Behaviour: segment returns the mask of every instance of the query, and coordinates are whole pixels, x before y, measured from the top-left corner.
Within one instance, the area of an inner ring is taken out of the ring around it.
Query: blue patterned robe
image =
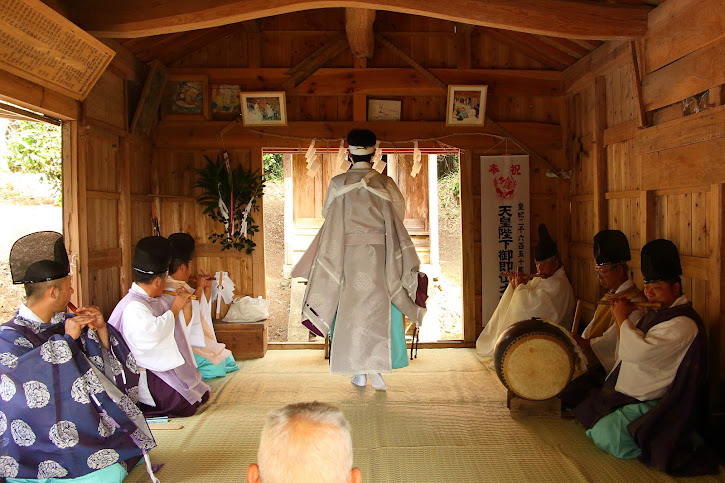
[[[108,326],[110,352],[103,349],[96,333],[84,327],[78,341],[65,334],[64,324],[68,314],[59,313],[47,324],[19,316],[0,326],[0,478],[76,478],[117,463],[137,462],[143,451],[157,446],[141,412],[137,407],[139,374],[134,359],[121,335],[113,327]]]

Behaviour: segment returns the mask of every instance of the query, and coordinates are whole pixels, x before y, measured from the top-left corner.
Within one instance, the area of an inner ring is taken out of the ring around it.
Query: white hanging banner
[[[503,272],[515,271],[520,267],[524,273],[530,273],[530,233],[531,217],[529,185],[529,155],[516,155],[514,156],[481,156],[481,227],[482,273],[482,318],[484,325],[487,324],[508,284],[508,278],[499,275]]]

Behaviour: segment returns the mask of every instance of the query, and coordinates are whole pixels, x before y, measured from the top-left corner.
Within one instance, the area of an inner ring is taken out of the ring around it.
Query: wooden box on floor
[[[238,323],[218,321],[213,324],[218,341],[225,344],[228,349],[233,353],[235,360],[262,358],[266,354],[268,342],[267,331],[267,320],[251,323]]]

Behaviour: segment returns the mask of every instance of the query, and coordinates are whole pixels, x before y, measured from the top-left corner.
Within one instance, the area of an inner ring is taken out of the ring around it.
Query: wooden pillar
[[[63,232],[67,250],[72,264],[72,283],[75,291],[72,301],[79,307],[89,301],[88,260],[87,226],[85,157],[79,153],[80,136],[77,121],[65,121],[62,126],[62,172],[63,194]]]
[[[440,268],[439,232],[438,219],[438,166],[437,161],[438,155],[434,154],[428,154],[428,178],[429,200],[429,208],[428,212],[429,218],[428,222],[430,250],[430,264],[435,267]]]
[[[603,135],[607,126],[606,97],[605,76],[597,76],[595,79],[594,90],[594,126],[593,126],[595,150],[594,183],[593,189],[594,201],[595,228],[597,232],[606,229],[608,225],[608,209],[606,197],[607,185],[607,149],[604,144]]]
[[[120,191],[118,208],[119,238],[119,247],[121,251],[120,284],[121,294],[125,294],[127,290],[131,287],[132,279],[132,261],[133,251],[131,235],[131,159],[137,137],[132,135],[120,138],[119,167],[119,187]]]
[[[284,264],[291,265],[294,263],[292,250],[293,250],[294,229],[293,194],[293,165],[292,154],[287,153],[283,155],[284,189]]]
[[[473,194],[474,183],[473,176],[473,163],[478,161],[474,161],[472,150],[460,151],[459,158],[459,164],[461,199],[461,232],[462,242],[463,324],[464,342],[475,343],[477,336],[482,331],[481,308],[476,302],[481,300],[476,297],[477,288],[476,277],[477,261],[481,258],[475,256],[475,246],[474,233],[479,231],[480,220],[475,217],[474,204],[477,200],[480,205],[480,198],[475,200]]]
[[[725,331],[721,327],[722,322],[725,318],[725,308],[723,304],[725,300],[725,285],[722,280],[725,273],[725,237],[723,233],[725,226],[723,211],[725,207],[725,192],[724,185],[720,183],[714,183],[711,188],[707,201],[708,211],[707,215],[708,233],[709,238],[708,244],[710,259],[708,282],[708,312],[705,316],[708,330],[710,350],[710,409],[709,413],[712,414],[714,408],[722,406],[725,402],[720,390],[720,382],[725,372]]]
[[[252,253],[252,285],[254,297],[262,296],[263,298],[267,298],[266,287],[266,279],[264,253],[264,226],[263,203],[259,199],[258,201],[260,208],[258,215],[257,215],[262,222],[260,231],[255,234],[256,247]],[[250,172],[263,171],[263,154],[261,146],[253,146],[250,148],[251,162]]]

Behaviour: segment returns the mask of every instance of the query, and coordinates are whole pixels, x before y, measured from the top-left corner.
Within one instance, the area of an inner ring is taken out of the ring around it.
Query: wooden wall
[[[594,302],[601,294],[593,272],[592,237],[600,229],[610,228],[622,230],[629,239],[636,283],[642,285],[638,252],[645,243],[657,238],[668,238],[676,244],[681,254],[683,270],[683,289],[705,321],[709,332],[715,384],[725,372],[722,323],[723,317],[723,225],[722,214],[725,177],[725,114],[722,93],[725,76],[722,60],[725,49],[725,16],[717,1],[683,1],[667,2],[650,13],[648,33],[644,40],[633,45],[615,42],[605,44],[587,58],[565,71],[567,152],[573,168],[571,188],[571,233],[572,277],[576,296]],[[684,116],[682,100],[709,90],[710,94],[704,110]]]

